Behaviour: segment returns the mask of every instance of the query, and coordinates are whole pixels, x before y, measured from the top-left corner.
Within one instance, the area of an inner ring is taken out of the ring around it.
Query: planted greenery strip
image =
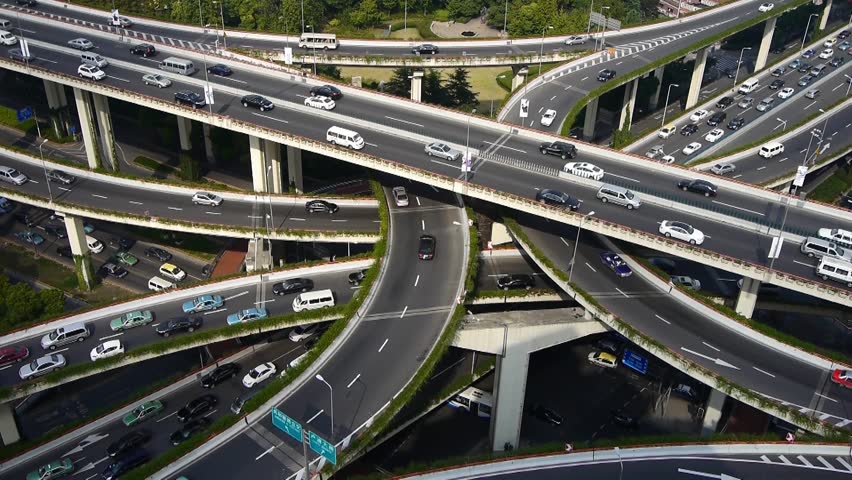
[[[498,298],[532,298],[545,296],[550,297],[558,293],[553,290],[541,288],[534,289],[526,290],[521,289],[517,290],[479,290],[473,300],[479,299]]]

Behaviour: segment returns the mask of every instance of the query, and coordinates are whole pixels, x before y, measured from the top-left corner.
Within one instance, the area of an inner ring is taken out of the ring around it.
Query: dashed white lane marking
[[[113,338],[120,336],[124,334],[123,332],[120,333],[103,337],[99,338],[101,341]]]
[[[400,119],[388,116],[385,116],[385,118],[402,123],[413,125],[419,127],[424,128],[424,125]]]
[[[587,262],[584,264],[591,270],[596,273],[596,270]]]
[[[832,401],[830,402],[838,403],[837,400],[834,399],[826,396],[819,393],[815,393],[815,395],[827,400]]]
[[[624,297],[629,298],[629,296],[621,290],[620,289],[616,287],[615,289],[624,296]]]
[[[378,351],[380,354],[390,339],[386,338],[378,350]]]
[[[409,306],[405,306],[399,318],[403,318],[407,311],[408,307]]]
[[[286,120],[281,119],[257,113],[253,113],[253,115],[271,120],[286,124],[290,123]]]
[[[777,377],[775,375],[761,369],[753,366],[752,368],[759,372],[771,377],[773,378]]]
[[[139,205],[143,205],[143,203],[142,202],[130,201],[129,202],[130,204]]]
[[[256,462],[257,461],[266,455],[271,452],[276,448],[275,446],[271,446],[266,450],[255,458]]]
[[[420,275],[417,275],[417,276],[414,283],[414,287],[417,287],[418,283],[419,283]]]
[[[320,410],[306,421],[306,424],[308,424],[315,419],[321,414],[324,412],[324,409],[320,409]]]
[[[716,201],[715,200],[711,202],[713,203],[731,208],[751,213],[762,216],[765,216],[765,214],[751,210],[725,203]]]
[[[704,345],[718,352],[720,352],[720,349],[717,348],[712,345],[709,344],[705,342],[702,342]]]
[[[655,317],[669,325],[671,324],[671,322],[656,314],[655,313]]]
[[[182,209],[184,208],[174,207],[168,207],[169,210],[180,211],[184,210]]]
[[[96,194],[91,194],[91,196],[103,199],[108,199],[108,197],[102,195]]]
[[[359,373],[354,377],[352,381],[351,380],[347,386],[347,389],[351,388],[352,385],[360,378],[361,374]]]

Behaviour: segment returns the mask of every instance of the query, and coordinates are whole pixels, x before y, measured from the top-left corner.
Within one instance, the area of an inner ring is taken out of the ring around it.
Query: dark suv
[[[177,103],[183,105],[190,106],[196,109],[206,107],[206,102],[203,96],[195,92],[185,91],[180,91],[176,92],[174,98]]]
[[[201,378],[201,386],[205,388],[211,388],[235,376],[239,370],[239,365],[235,363],[227,363],[218,367],[211,372]]]
[[[419,237],[418,256],[420,260],[433,260],[435,255],[436,245],[436,240],[434,236],[430,235],[423,235]]]
[[[745,122],[745,119],[741,117],[737,117],[737,118],[732,119],[728,124],[727,128],[730,130],[737,130],[743,126]]]
[[[536,195],[536,201],[549,205],[568,209],[575,211],[581,206],[582,201],[561,191],[546,189],[539,191]]]
[[[775,79],[770,83],[769,88],[769,89],[774,90],[776,90],[782,87],[785,83],[785,81],[781,79]]]
[[[729,96],[727,96],[722,98],[716,103],[716,107],[722,109],[726,108],[734,103],[734,98]]]
[[[532,275],[524,274],[511,274],[498,278],[497,283],[498,287],[503,290],[516,289],[524,289],[529,290],[535,286],[535,282]]]
[[[576,147],[572,144],[559,141],[550,143],[546,142],[540,145],[539,149],[542,154],[559,156],[564,160],[570,158],[572,159],[576,157],[577,151]]]
[[[330,98],[333,100],[337,100],[343,97],[343,93],[337,88],[333,86],[329,85],[324,85],[311,88],[310,93],[311,96],[322,96]]]
[[[708,119],[707,124],[711,126],[715,127],[724,122],[727,116],[726,112],[717,112]]]
[[[611,79],[615,78],[616,74],[615,70],[608,69],[600,70],[597,80],[601,82],[606,82]]]
[[[133,46],[130,49],[130,53],[135,55],[139,55],[146,58],[154,56],[156,53],[155,47],[149,44],[143,44],[145,43]]]
[[[162,262],[168,262],[172,258],[172,254],[160,248],[151,246],[145,249],[144,253],[146,257],[153,257]]]

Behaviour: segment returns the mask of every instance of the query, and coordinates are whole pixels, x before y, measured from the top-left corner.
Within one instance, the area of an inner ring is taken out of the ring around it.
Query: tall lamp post
[[[43,153],[43,145],[48,142],[48,139],[43,139],[43,141],[39,143],[38,147],[45,177],[46,182],[49,194],[50,203],[53,203],[53,199],[51,187],[49,179],[47,173],[46,164]]]
[[[467,128],[466,143],[464,159],[462,160],[463,164],[464,176],[464,181],[467,182],[468,176],[468,168],[472,165],[472,161],[470,161],[469,141],[470,139],[470,121],[472,116],[476,114],[476,109],[473,109],[470,115],[468,115]]]
[[[314,65],[313,72],[315,76],[317,73],[316,46],[316,42],[314,41],[315,42],[311,42],[312,46],[312,54],[314,62]],[[311,25],[306,25],[305,28],[309,28],[311,29],[311,33],[314,34],[315,30],[313,26]]]
[[[606,17],[604,17],[604,21],[600,28],[599,27],[599,32],[602,28],[601,45],[601,50],[603,50],[605,46],[605,32],[607,27],[606,22]],[[600,15],[603,16],[603,11],[611,8],[608,6],[602,6],[600,11]],[[597,51],[597,44],[599,40],[595,39],[595,51]]]
[[[846,74],[844,74],[844,76],[846,79],[848,85],[847,88],[846,96],[848,96],[850,92],[850,87],[852,87],[852,77]]]
[[[665,125],[665,121],[667,109],[669,102],[669,98],[672,86],[673,87],[679,87],[679,84],[670,84],[668,87],[666,99],[664,106],[664,111],[662,119],[661,128],[662,129]]]
[[[508,0],[505,1],[504,14],[504,19],[503,34],[507,36],[508,36],[507,27],[508,7]],[[852,22],[852,17],[850,17],[850,22]]]
[[[213,2],[214,5],[217,4],[220,6],[220,15],[222,27],[222,34],[223,48],[227,50],[227,42],[226,38],[225,29],[223,9],[224,0],[219,1],[215,0]]]
[[[332,445],[334,442],[334,417],[333,412],[334,414],[333,407],[333,389],[331,385],[324,379],[322,375],[318,374],[315,377],[315,378],[325,384],[330,390],[330,397],[331,419],[331,432],[330,436]]]
[[[594,0],[592,0],[590,3],[590,11],[588,25],[587,30],[587,34],[590,34],[591,25],[592,21],[592,16],[593,10]]]
[[[619,480],[621,480],[623,476],[623,469],[624,471],[622,458],[621,456],[619,447],[615,447],[614,450],[617,455],[619,460],[620,470],[619,476]]]
[[[800,49],[800,51],[804,49],[804,47],[809,29],[809,25],[812,18],[814,17],[818,17],[819,15],[815,13],[813,13],[809,16],[805,31],[804,32],[802,43]]]
[[[569,271],[569,276],[568,281],[571,282],[572,277],[579,239],[580,234],[582,227],[583,222],[589,217],[593,216],[596,213],[593,211],[591,211],[582,218],[578,226],[577,235],[575,241],[575,245],[573,251],[571,263]]]
[[[555,27],[549,25],[544,28],[543,28],[541,40],[540,50],[538,75],[540,76],[541,74],[542,64],[543,48],[545,35],[546,31],[554,28]]]
[[[753,47],[743,47],[743,48],[740,55],[736,69],[734,80],[734,83],[732,88],[736,88],[737,83],[738,75],[742,62],[744,51],[753,49],[751,48]]]

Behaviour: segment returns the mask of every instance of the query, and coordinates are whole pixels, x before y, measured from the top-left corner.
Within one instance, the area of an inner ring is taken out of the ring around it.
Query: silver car
[[[460,151],[456,150],[445,144],[438,142],[433,142],[425,146],[425,152],[427,155],[455,161],[460,159],[462,154]]]
[[[745,97],[738,103],[738,107],[744,109],[748,108],[752,106],[754,102],[754,98],[750,97]]]
[[[213,206],[215,207],[220,205],[223,201],[222,197],[212,193],[208,192],[198,192],[193,195],[192,202],[197,205]]]
[[[19,370],[19,375],[22,380],[26,380],[47,374],[66,365],[66,360],[64,356],[60,354],[51,354],[40,357],[34,360],[28,364],[23,366]]]
[[[142,79],[145,85],[153,85],[159,88],[164,88],[168,87],[172,84],[171,80],[161,75],[157,74],[147,74],[143,75]]]
[[[732,174],[736,169],[736,165],[729,163],[719,163],[712,166],[710,170],[713,174],[722,176]]]
[[[89,50],[94,48],[94,44],[87,39],[83,38],[77,38],[69,41],[67,43],[69,47],[80,50]]]

